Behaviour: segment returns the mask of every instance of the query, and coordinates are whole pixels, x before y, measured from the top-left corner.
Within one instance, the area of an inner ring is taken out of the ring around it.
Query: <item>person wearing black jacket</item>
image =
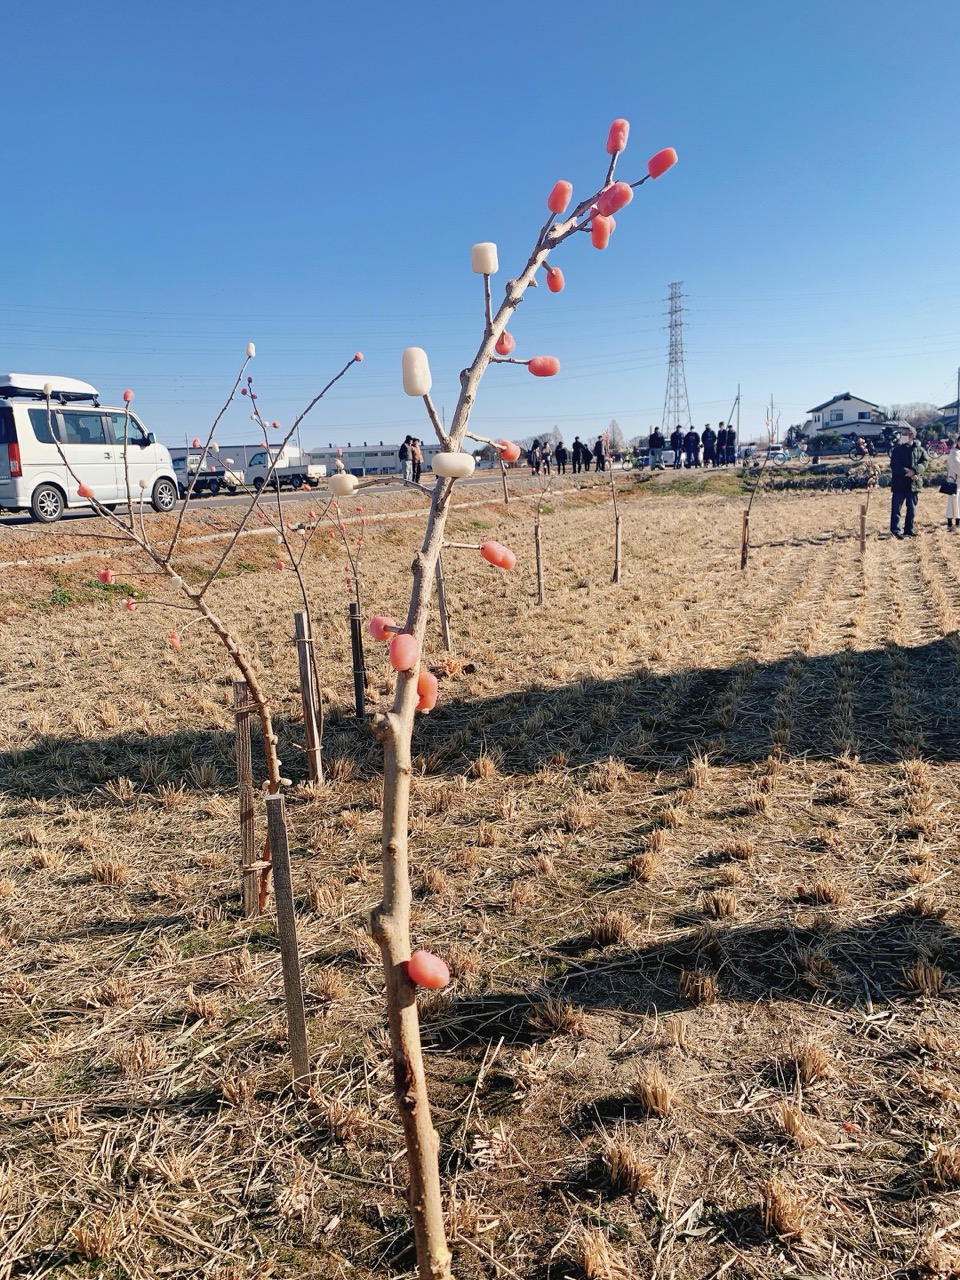
[[[700,434],[691,426],[684,438],[684,444],[686,452],[686,466],[689,468],[695,467],[700,468]]]
[[[717,443],[717,433],[715,433],[708,423],[704,428],[701,438],[703,449],[703,464],[705,468],[708,464],[715,468],[717,465],[717,455],[716,451]]]
[[[721,422],[718,428],[716,442],[716,456],[718,464],[722,466],[727,466],[727,431],[725,425]]]
[[[597,439],[593,449],[593,456],[595,460],[595,469],[600,472],[605,472],[607,460],[604,442],[602,436]]]
[[[683,464],[684,434],[679,424],[670,435],[670,445],[674,452],[673,469],[681,469]]]
[[[555,448],[554,455],[557,467],[557,475],[566,474],[566,466],[568,458],[568,452],[562,440],[557,443]]]

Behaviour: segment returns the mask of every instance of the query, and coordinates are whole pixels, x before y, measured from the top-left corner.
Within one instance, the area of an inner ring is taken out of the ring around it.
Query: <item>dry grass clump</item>
[[[133,1002],[134,994],[134,988],[132,982],[123,975],[118,975],[107,980],[103,983],[84,992],[80,999],[88,1008],[106,1007],[127,1007]]]
[[[311,976],[307,985],[307,993],[325,1005],[329,1005],[343,999],[347,993],[347,987],[341,975],[337,969],[331,966],[324,966]]]
[[[907,913],[921,919],[942,920],[946,914],[946,907],[942,900],[930,892],[925,890],[918,893],[905,904],[905,909]]]
[[[129,883],[131,875],[130,869],[127,863],[120,859],[107,858],[94,861],[91,867],[91,872],[95,880],[110,887],[123,887]]]
[[[682,970],[679,975],[678,982],[678,988],[680,996],[697,1005],[707,1005],[715,1003],[719,994],[719,985],[716,975],[699,968],[692,971]]]
[[[632,857],[628,864],[628,869],[631,876],[642,883],[646,883],[653,879],[661,863],[660,855],[651,850],[647,850]]]
[[[822,878],[815,881],[810,887],[806,894],[807,900],[820,905],[845,905],[849,903],[851,895],[846,888],[831,879]]]
[[[688,764],[686,778],[688,786],[693,789],[701,789],[706,786],[710,775],[710,764],[709,757],[706,753],[698,752],[692,758]]]
[[[262,1076],[256,1071],[234,1071],[227,1075],[221,1082],[221,1096],[227,1104],[239,1110],[249,1109],[255,1100]]]
[[[197,992],[191,983],[185,990],[185,1002],[188,1012],[201,1021],[211,1022],[219,1020],[222,1015],[222,1009],[220,1003],[214,998],[202,992]]]
[[[143,1078],[154,1075],[159,1069],[167,1064],[168,1056],[164,1045],[154,1037],[149,1035],[140,1035],[129,1041],[117,1045],[113,1054],[114,1060],[126,1076]]]
[[[648,1114],[663,1118],[668,1115],[675,1101],[675,1092],[663,1072],[655,1064],[645,1069],[632,1084],[631,1090],[641,1108]]]
[[[786,1137],[799,1147],[804,1149],[816,1144],[819,1140],[817,1135],[808,1123],[800,1104],[782,1098],[775,1108],[775,1116],[780,1127]]]
[[[587,1019],[583,1009],[564,998],[549,998],[534,1009],[531,1018],[532,1025],[539,1029],[553,1034],[568,1035],[583,1035],[587,1028]]]
[[[680,805],[674,804],[664,807],[656,817],[662,828],[671,829],[679,829],[686,823],[687,817],[686,808]]]
[[[756,790],[747,797],[746,804],[748,809],[752,812],[758,815],[769,815],[772,809],[772,803],[771,796],[766,791]]]
[[[76,1253],[89,1262],[110,1263],[115,1257],[125,1234],[122,1224],[122,1217],[113,1211],[110,1215],[91,1215],[73,1224],[70,1229],[70,1233]]]
[[[600,1153],[601,1160],[611,1187],[620,1192],[633,1196],[650,1189],[654,1184],[656,1175],[654,1167],[627,1141],[624,1132],[617,1132],[606,1140]]]
[[[578,1259],[586,1280],[628,1280],[631,1273],[612,1253],[606,1237],[600,1228],[592,1227],[582,1229],[577,1242]]]
[[[599,792],[616,793],[630,777],[629,771],[623,761],[613,756],[595,765],[590,774],[588,784],[592,790]]]
[[[483,848],[489,848],[496,847],[499,843],[499,834],[496,825],[481,818],[477,825],[476,837],[475,842],[478,847]]]
[[[804,948],[798,954],[798,962],[802,975],[809,984],[822,990],[838,978],[838,970],[827,954],[818,948]]]
[[[439,896],[448,892],[450,885],[449,880],[443,869],[439,867],[428,866],[423,869],[420,877],[422,890],[426,895]]]
[[[656,827],[646,833],[643,839],[643,844],[646,851],[652,854],[662,854],[666,848],[667,840],[666,831],[661,827]]]
[[[342,916],[345,910],[345,885],[339,877],[332,877],[320,883],[310,884],[307,891],[307,904],[311,912],[319,916]]]
[[[31,862],[35,868],[45,870],[58,870],[62,867],[65,856],[64,851],[60,848],[41,847],[34,850],[31,856]]]
[[[806,1201],[775,1175],[763,1184],[761,1191],[761,1204],[764,1227],[767,1233],[799,1241],[806,1241],[809,1237],[808,1215],[809,1211]]]
[[[726,842],[721,848],[720,852],[729,858],[742,861],[749,860],[755,851],[755,846],[749,838],[739,837]]]
[[[746,878],[742,869],[736,864],[730,864],[721,868],[719,872],[719,878],[722,883],[730,887],[734,887],[743,883]]]
[[[618,943],[627,943],[635,931],[635,923],[627,913],[616,909],[611,909],[600,912],[589,919],[587,923],[587,936],[594,945],[602,947]]]
[[[556,871],[554,862],[552,856],[544,850],[540,850],[533,861],[539,873],[550,879],[556,879]]]
[[[918,961],[911,966],[905,967],[902,971],[904,985],[910,990],[925,996],[936,996],[942,993],[946,984],[946,976],[940,966],[924,961]]]
[[[960,1146],[941,1144],[936,1147],[932,1157],[931,1164],[934,1177],[940,1187],[946,1189],[954,1189],[960,1186]]]
[[[576,834],[588,831],[595,827],[600,818],[600,812],[596,807],[575,799],[563,807],[559,814],[560,823],[563,829],[572,834]]]
[[[228,956],[225,966],[226,978],[229,985],[235,988],[243,989],[252,987],[257,981],[256,973],[252,955],[248,948],[244,947]]]
[[[666,1046],[684,1050],[687,1046],[687,1020],[679,1014],[673,1014],[664,1019],[663,1025],[663,1042]]]
[[[497,776],[498,772],[497,762],[491,754],[482,753],[468,765],[467,774],[470,777],[483,780],[488,780]]]
[[[820,1080],[831,1078],[836,1074],[834,1060],[824,1043],[814,1035],[808,1034],[795,1039],[789,1043],[784,1064],[803,1085],[810,1085]]]
[[[736,894],[726,889],[719,889],[706,892],[701,895],[700,903],[702,914],[707,917],[716,919],[736,917],[738,909],[738,900]]]
[[[539,896],[539,891],[535,883],[527,879],[517,879],[512,883],[507,900],[507,909],[512,914],[521,914],[531,907],[537,900]]]

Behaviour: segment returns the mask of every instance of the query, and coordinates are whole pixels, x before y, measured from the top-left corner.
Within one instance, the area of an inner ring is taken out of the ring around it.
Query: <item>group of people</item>
[[[567,462],[571,460],[573,473],[589,472],[592,460],[597,471],[605,471],[608,464],[606,449],[602,436],[598,438],[592,450],[576,436],[569,452],[561,439],[552,448],[549,440],[534,440],[527,454],[527,459],[533,475],[550,474],[555,463],[558,475],[566,474]]]
[[[420,483],[423,461],[423,453],[421,440],[407,435],[398,452],[398,457],[401,464],[403,480],[409,482]]]
[[[674,469],[711,466],[722,467],[736,463],[736,430],[721,422],[716,432],[708,423],[700,434],[692,425],[685,431],[679,423],[669,437],[669,448],[673,452],[672,465]],[[663,459],[668,447],[660,428],[652,428],[649,440],[650,465],[652,469],[663,469],[666,465]]]
[[[901,428],[899,443],[893,446],[890,456],[891,498],[890,530],[893,537],[899,540],[916,536],[915,523],[918,501],[923,485],[922,476],[929,463],[929,456],[913,427]],[[946,462],[946,474],[941,483],[941,490],[945,495],[945,516],[947,528],[960,531],[960,437],[949,442],[950,448]]]

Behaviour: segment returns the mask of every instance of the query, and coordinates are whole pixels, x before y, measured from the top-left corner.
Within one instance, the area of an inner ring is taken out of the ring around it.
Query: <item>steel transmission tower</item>
[[[677,425],[689,428],[691,419],[684,364],[682,305],[681,282],[674,282],[670,284],[669,307],[669,365],[662,423],[662,429],[667,438]]]

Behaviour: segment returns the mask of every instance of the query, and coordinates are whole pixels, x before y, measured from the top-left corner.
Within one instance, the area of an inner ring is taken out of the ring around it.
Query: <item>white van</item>
[[[0,510],[28,510],[36,521],[50,523],[59,519],[67,507],[90,507],[90,502],[78,495],[78,482],[89,486],[99,503],[109,508],[146,497],[158,512],[170,511],[178,499],[178,489],[170,454],[142,425],[134,414],[101,406],[96,388],[79,380],[52,375],[0,374]],[[48,413],[45,385],[50,389],[50,408]],[[124,459],[124,432],[126,423],[126,466]]]

